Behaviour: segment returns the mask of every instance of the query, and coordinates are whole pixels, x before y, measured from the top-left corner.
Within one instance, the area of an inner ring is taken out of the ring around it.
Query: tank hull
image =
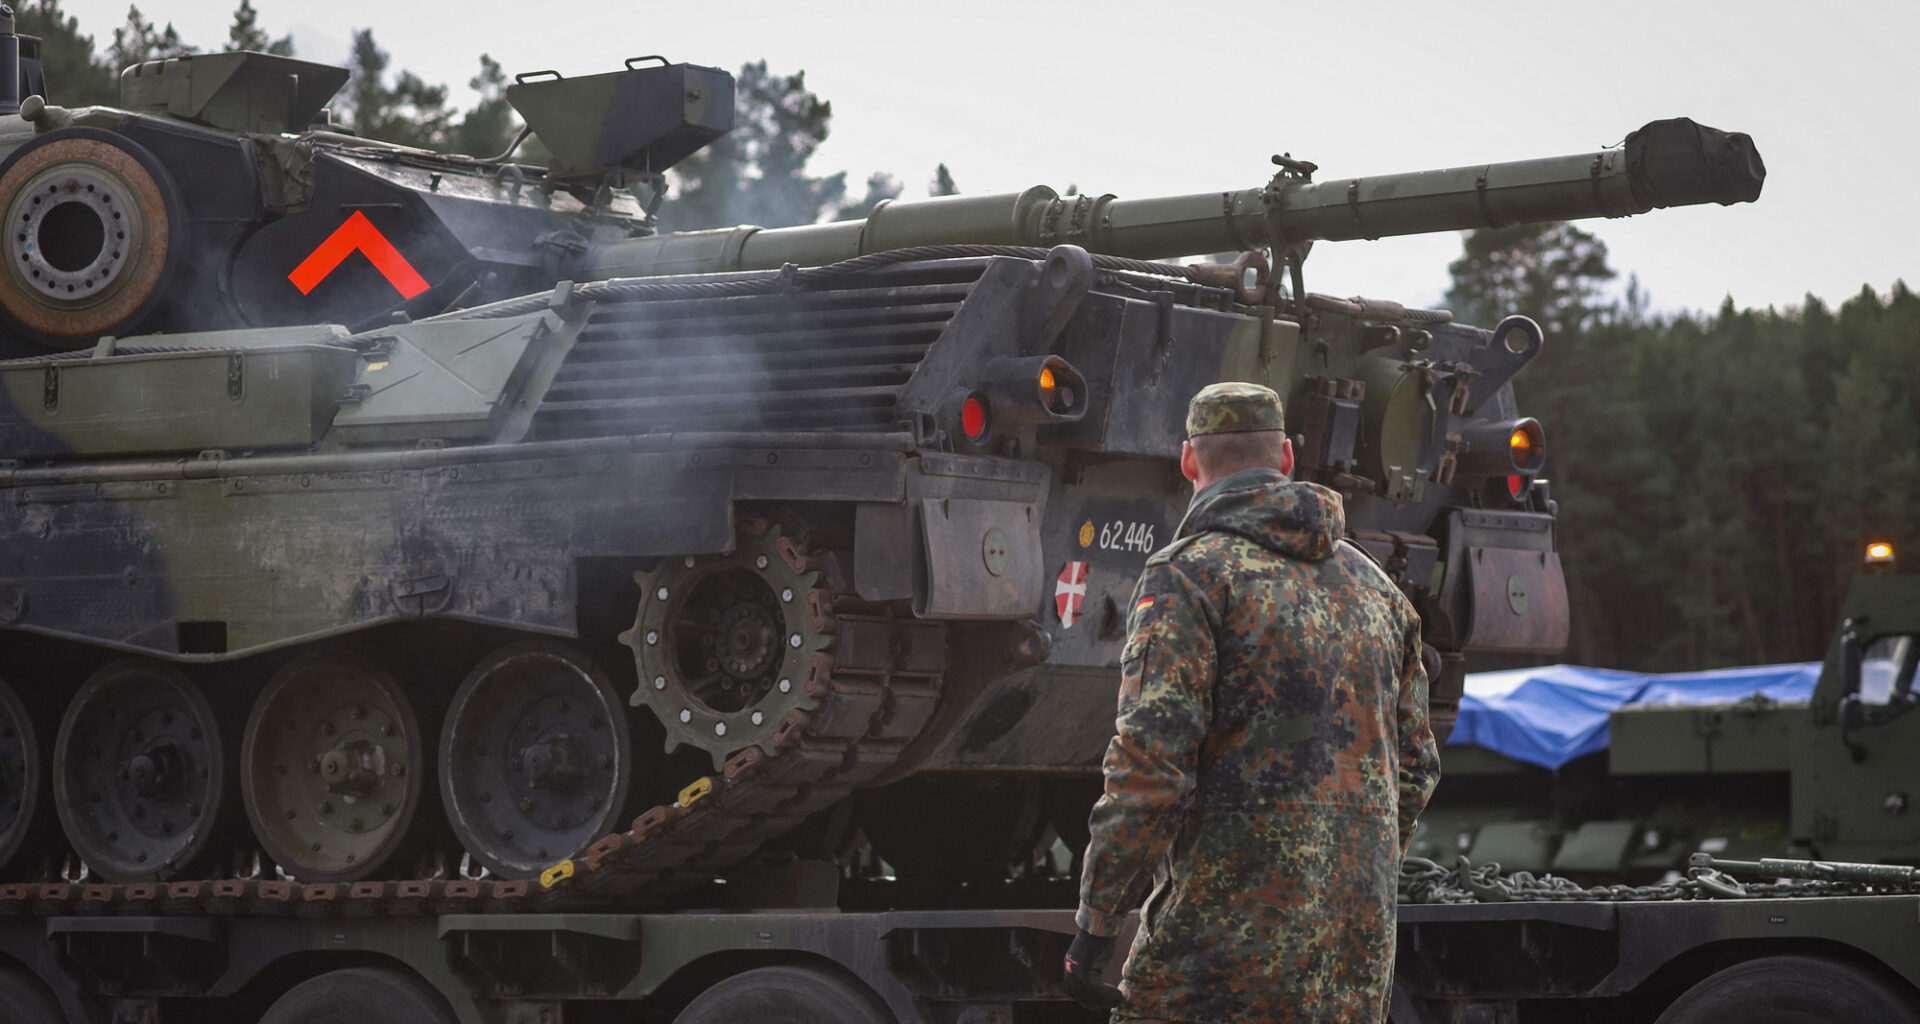
[[[790,287],[777,275],[726,283],[718,296],[677,284],[554,292],[540,313],[460,314],[353,335],[300,328],[136,339],[90,357],[49,356],[1,365],[0,438],[33,461],[0,471],[0,607],[6,631],[49,653],[29,687],[57,722],[66,695],[121,656],[178,665],[219,707],[263,706],[276,674],[309,658],[369,658],[401,683],[422,739],[376,747],[384,758],[420,757],[469,705],[452,694],[492,652],[534,636],[563,638],[635,706],[631,784],[596,790],[636,814],[743,755],[795,757],[781,723],[836,707],[859,720],[825,734],[859,752],[861,773],[813,783],[822,795],[918,776],[1030,779],[1018,795],[1071,835],[1091,793],[1062,803],[1043,780],[1093,777],[1109,732],[1124,609],[1147,555],[1173,538],[1191,490],[1174,468],[1187,396],[1216,379],[1268,380],[1303,417],[1321,380],[1301,369],[1325,338],[1329,377],[1376,376],[1390,389],[1416,377],[1418,357],[1480,367],[1458,408],[1464,421],[1506,418],[1513,408],[1504,380],[1525,361],[1480,330],[1433,323],[1394,347],[1359,343],[1367,322],[1328,311],[1310,329],[1216,287],[1093,268],[1076,249],[1046,255],[906,261]],[[1431,609],[1431,640],[1449,652],[1466,646],[1431,579],[1442,550],[1466,541],[1480,481],[1409,478],[1378,494],[1348,486],[1351,528]],[[1043,351],[1085,388],[1068,416],[1022,408],[989,368]],[[1507,502],[1505,527],[1477,526],[1475,548],[1520,551],[1550,536],[1551,512],[1530,495]],[[781,656],[669,627],[696,612],[730,628],[765,621],[795,641]],[[953,416],[955,396],[1002,395],[989,436],[972,440]],[[711,594],[762,578],[786,626]],[[314,768],[344,756],[330,736],[270,747]],[[1401,445],[1437,468],[1450,431],[1422,431]],[[583,839],[486,854],[491,859],[579,854]],[[335,789],[316,789],[286,810],[334,815]],[[164,409],[139,398],[158,373],[172,382]],[[759,682],[715,668],[764,656]],[[474,849],[428,835],[391,849]],[[912,652],[907,661],[873,662],[860,645]],[[552,745],[519,739],[514,758],[551,756]],[[1311,470],[1336,483],[1356,455]],[[795,821],[822,808],[806,800],[781,811]],[[593,806],[614,833],[628,812]],[[408,803],[392,821],[437,821]],[[1363,452],[1383,439],[1360,431],[1346,441]],[[285,766],[256,756],[242,774]],[[246,850],[245,830],[230,828],[224,841]]]

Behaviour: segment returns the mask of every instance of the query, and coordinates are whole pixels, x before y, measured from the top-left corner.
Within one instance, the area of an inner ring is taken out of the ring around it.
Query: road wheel
[[[546,641],[512,645],[489,656],[467,676],[449,706],[441,741],[448,768],[440,777],[446,811],[459,843],[495,873],[510,878],[534,877],[557,861],[569,858],[631,817],[627,796],[634,769],[625,701],[590,658],[567,646]]]
[[[131,660],[113,663],[95,673],[72,699],[62,720],[54,752],[54,790],[61,823],[76,853],[97,873],[115,883],[163,879],[205,871],[222,850],[216,840],[227,815],[226,769],[220,728],[214,712],[197,685],[174,666]]]
[[[53,997],[39,980],[26,971],[16,968],[0,968],[0,1024],[61,1024],[65,1019]]]
[[[455,1019],[440,996],[421,981],[397,971],[375,968],[352,968],[330,972],[305,981],[283,994],[261,1019],[260,1024],[455,1024]]]
[[[1684,992],[1658,1019],[1656,1024],[1832,1024],[1920,1024],[1912,994],[1866,970],[1836,961],[1806,956],[1775,956],[1746,961],[1711,975]]]
[[[0,864],[7,867],[10,878],[30,877],[49,836],[56,833],[48,787],[47,766],[34,720],[13,688],[0,680]]]
[[[368,877],[409,846],[430,766],[412,703],[393,676],[366,659],[337,654],[298,659],[276,673],[254,704],[240,754],[243,798],[256,837],[273,862],[303,882],[342,882]]]
[[[796,966],[774,966],[750,970],[719,983],[696,997],[675,1019],[675,1024],[735,1024],[749,1020],[758,1024],[895,1024],[895,1019],[880,1000],[857,981],[826,969]]]

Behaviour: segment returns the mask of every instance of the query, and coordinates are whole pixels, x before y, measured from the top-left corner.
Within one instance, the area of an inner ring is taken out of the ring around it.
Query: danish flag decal
[[[1064,628],[1070,628],[1081,618],[1083,601],[1087,590],[1088,563],[1083,561],[1068,561],[1057,579],[1055,598],[1059,618]]]
[[[309,294],[344,261],[356,251],[364,255],[389,283],[407,300],[428,289],[428,283],[361,211],[356,211],[287,276],[303,294]]]

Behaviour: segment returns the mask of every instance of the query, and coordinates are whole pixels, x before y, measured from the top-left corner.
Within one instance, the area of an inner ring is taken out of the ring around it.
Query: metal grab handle
[[[626,68],[630,70],[636,70],[635,65],[637,62],[656,61],[663,67],[670,66],[671,62],[666,59],[663,55],[652,55],[632,57],[627,58],[625,62]]]
[[[554,80],[563,80],[564,76],[555,70],[547,69],[520,73],[515,76],[516,83],[522,84],[549,75]]]

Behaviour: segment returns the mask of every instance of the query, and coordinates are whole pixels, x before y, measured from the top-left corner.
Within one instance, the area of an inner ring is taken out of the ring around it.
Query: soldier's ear
[[[1280,458],[1280,470],[1285,476],[1292,477],[1295,466],[1295,458],[1291,438],[1283,439]]]
[[[1200,467],[1193,447],[1190,441],[1183,441],[1180,458],[1180,468],[1184,477],[1191,482],[1198,484],[1201,474]]]

